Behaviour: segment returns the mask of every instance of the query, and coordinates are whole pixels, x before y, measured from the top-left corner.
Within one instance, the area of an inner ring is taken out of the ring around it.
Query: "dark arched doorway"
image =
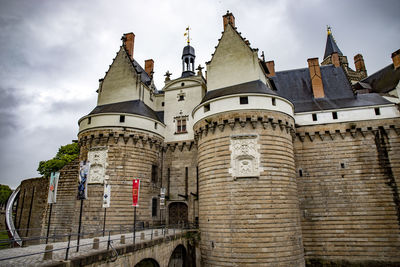
[[[169,218],[169,223],[170,225],[174,225],[188,222],[188,208],[186,204],[182,202],[174,202],[169,205],[169,214],[168,212]]]
[[[153,260],[155,259],[148,258],[146,259],[144,259],[135,265],[135,267],[160,267],[160,266],[157,261]]]
[[[186,250],[184,246],[182,245],[178,245],[174,250],[170,258],[168,265],[168,267],[187,267],[188,265],[187,261]]]

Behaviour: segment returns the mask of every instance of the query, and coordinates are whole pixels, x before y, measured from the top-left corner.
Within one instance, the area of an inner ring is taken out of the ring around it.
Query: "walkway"
[[[57,242],[55,243],[51,243],[53,246],[53,258],[52,260],[43,260],[45,248],[45,244],[14,248],[0,250],[0,266],[41,266],[50,265],[55,263],[64,261],[68,244],[68,242]],[[108,236],[96,237],[100,239],[99,250],[93,250],[93,238],[81,239],[80,244],[79,252],[76,252],[76,248],[77,240],[70,241],[70,249],[68,255],[68,259],[89,254],[92,252],[100,250],[107,249]],[[146,241],[163,237],[163,229],[149,229],[136,232],[136,244]],[[133,243],[133,234],[131,233],[113,235],[109,238],[112,240],[112,245],[114,248]],[[177,229],[168,229],[168,234],[165,236],[172,236],[181,232],[183,230]],[[6,260],[1,260],[4,259],[29,254],[34,254],[29,256],[14,258]],[[121,235],[125,235],[125,244],[121,244]],[[143,237],[143,232],[144,234],[144,240]]]

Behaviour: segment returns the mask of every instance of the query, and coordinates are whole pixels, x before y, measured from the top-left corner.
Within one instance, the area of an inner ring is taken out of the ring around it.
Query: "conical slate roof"
[[[334,39],[330,30],[330,28],[328,28],[328,32],[326,46],[325,50],[324,59],[331,55],[333,54],[331,53],[337,52],[339,56],[340,55],[343,56],[343,55],[336,43]]]

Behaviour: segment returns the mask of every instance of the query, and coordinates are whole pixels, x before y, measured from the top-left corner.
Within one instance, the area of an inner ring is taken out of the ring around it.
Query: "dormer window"
[[[177,97],[178,101],[184,101],[185,97],[185,92],[184,94],[182,90],[179,91],[181,92],[177,94]]]

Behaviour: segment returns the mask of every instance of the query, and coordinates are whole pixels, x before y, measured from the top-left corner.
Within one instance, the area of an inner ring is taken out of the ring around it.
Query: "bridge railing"
[[[41,249],[40,251],[28,253],[22,253],[19,255],[0,258],[0,262],[19,258],[42,254],[44,255],[43,259],[53,259],[47,255],[53,255],[53,252],[61,251],[64,250],[63,259],[66,260],[70,257],[72,249],[76,249],[76,252],[79,252],[80,248],[93,246],[94,249],[97,242],[97,250],[101,243],[107,243],[107,251],[112,249],[112,253],[111,259],[118,257],[117,251],[114,248],[113,243],[118,240],[120,244],[135,244],[143,240],[153,240],[153,239],[175,235],[182,232],[183,230],[196,229],[197,225],[189,223],[182,223],[175,225],[164,225],[148,227],[136,228],[136,233],[133,232],[133,227],[122,227],[118,229],[103,230],[83,232],[82,230],[80,234],[71,231],[67,234],[55,234],[51,236],[40,236],[21,238],[17,240],[13,237],[6,239],[0,239],[0,246],[3,244],[11,244],[18,242],[25,244],[33,240],[45,240],[57,246],[55,249],[52,245],[48,246],[47,245],[45,250]],[[74,239],[78,240],[78,235],[81,240],[85,238],[94,238],[92,242],[81,244],[77,241],[76,244],[72,244],[71,240]],[[126,238],[126,234],[133,236],[130,238]],[[26,229],[17,229],[21,231]],[[60,252],[57,257],[60,258]],[[140,236],[136,235],[140,232]],[[30,246],[33,247],[40,247],[38,246]],[[65,242],[60,242],[61,240]]]

